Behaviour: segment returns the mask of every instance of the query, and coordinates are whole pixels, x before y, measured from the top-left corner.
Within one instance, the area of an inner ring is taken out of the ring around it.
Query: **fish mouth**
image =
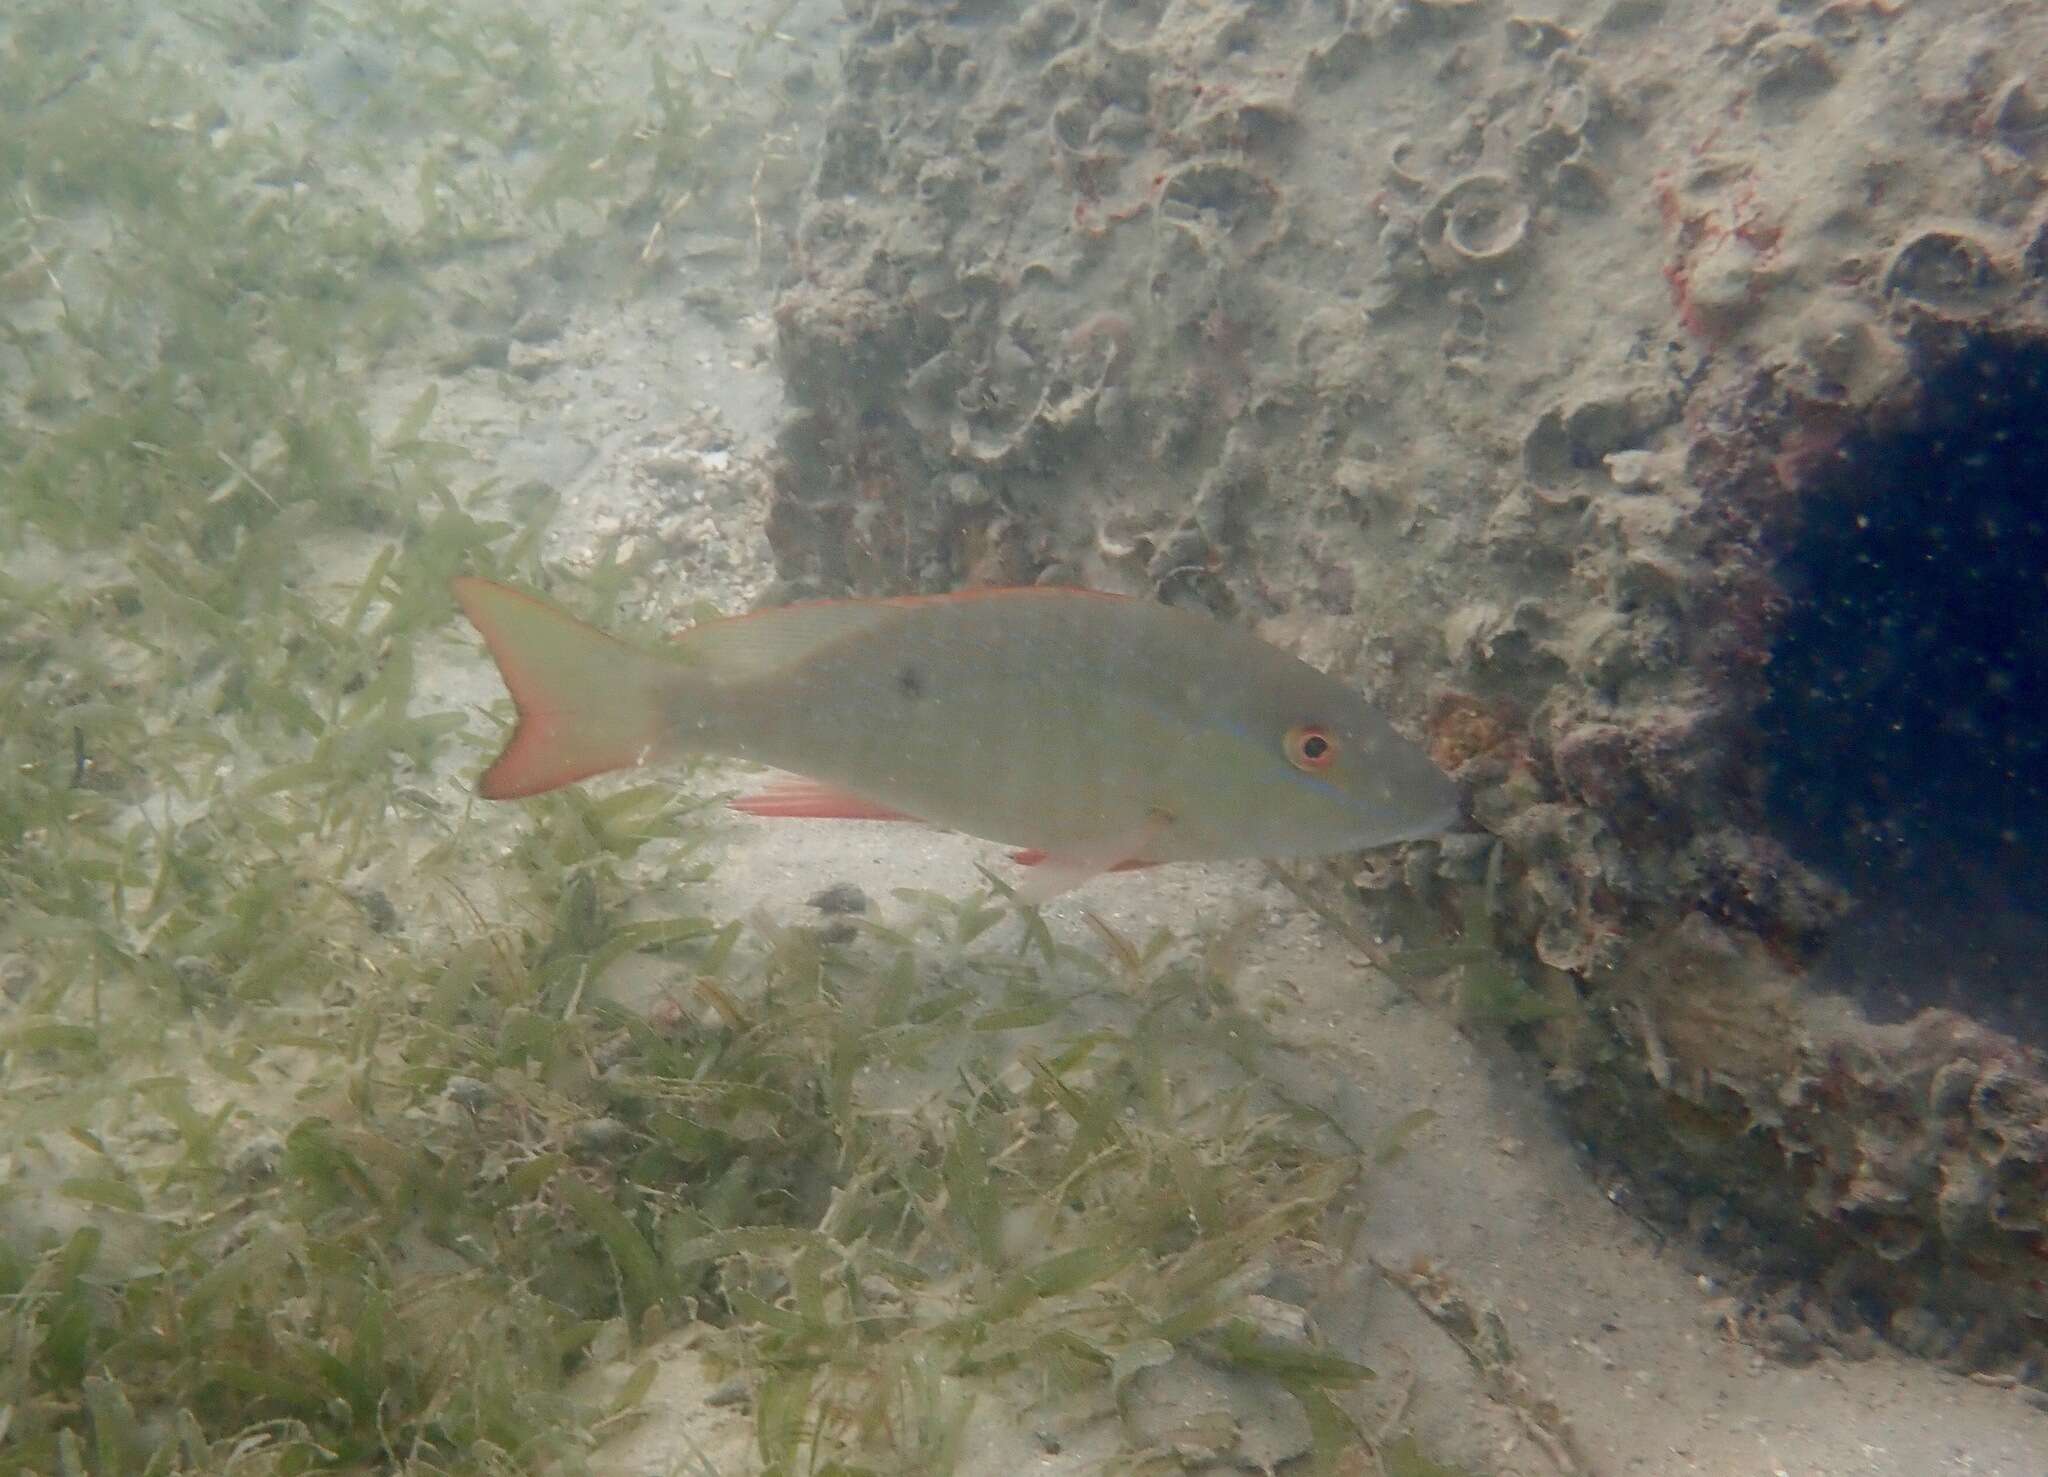
[[[1389,845],[1433,838],[1452,830],[1462,818],[1462,803],[1455,801],[1426,819],[1393,830],[1379,832],[1369,846]]]

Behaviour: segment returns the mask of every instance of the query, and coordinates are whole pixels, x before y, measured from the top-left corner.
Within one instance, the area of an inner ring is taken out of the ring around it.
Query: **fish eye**
[[[1288,731],[1284,740],[1284,748],[1288,759],[1297,768],[1313,773],[1325,771],[1335,762],[1337,747],[1334,737],[1324,728],[1311,724],[1296,726]]]

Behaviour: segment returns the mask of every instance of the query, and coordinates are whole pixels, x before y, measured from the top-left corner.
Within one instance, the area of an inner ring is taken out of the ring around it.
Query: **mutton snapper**
[[[452,591],[494,657],[518,711],[512,739],[478,784],[486,799],[536,795],[591,775],[690,754],[728,755],[801,775],[732,804],[757,815],[913,820],[1022,848],[1015,857],[1038,868],[1019,893],[1040,902],[1105,871],[1162,862],[1327,855],[1440,833],[1457,817],[1458,792],[1425,753],[1347,686],[1243,630],[1155,602],[1077,589],[1038,587],[798,604],[696,625],[658,652],[628,644],[523,591],[477,577],[457,578]]]

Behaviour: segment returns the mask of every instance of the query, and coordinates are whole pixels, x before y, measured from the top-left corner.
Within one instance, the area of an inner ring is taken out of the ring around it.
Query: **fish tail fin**
[[[462,576],[451,581],[452,594],[486,644],[513,699],[518,718],[507,746],[478,782],[478,793],[489,800],[541,794],[595,774],[644,764],[672,750],[670,710],[678,673],[675,664],[626,644],[529,593],[480,577]]]

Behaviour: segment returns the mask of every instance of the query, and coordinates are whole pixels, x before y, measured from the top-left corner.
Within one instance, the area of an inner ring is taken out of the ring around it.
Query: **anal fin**
[[[1124,831],[1049,852],[1030,850],[1012,854],[1015,861],[1033,868],[1033,873],[1015,888],[1020,901],[1037,906],[1109,871],[1132,870],[1154,864],[1144,857],[1172,825],[1173,817],[1163,810],[1153,810],[1140,823]]]

